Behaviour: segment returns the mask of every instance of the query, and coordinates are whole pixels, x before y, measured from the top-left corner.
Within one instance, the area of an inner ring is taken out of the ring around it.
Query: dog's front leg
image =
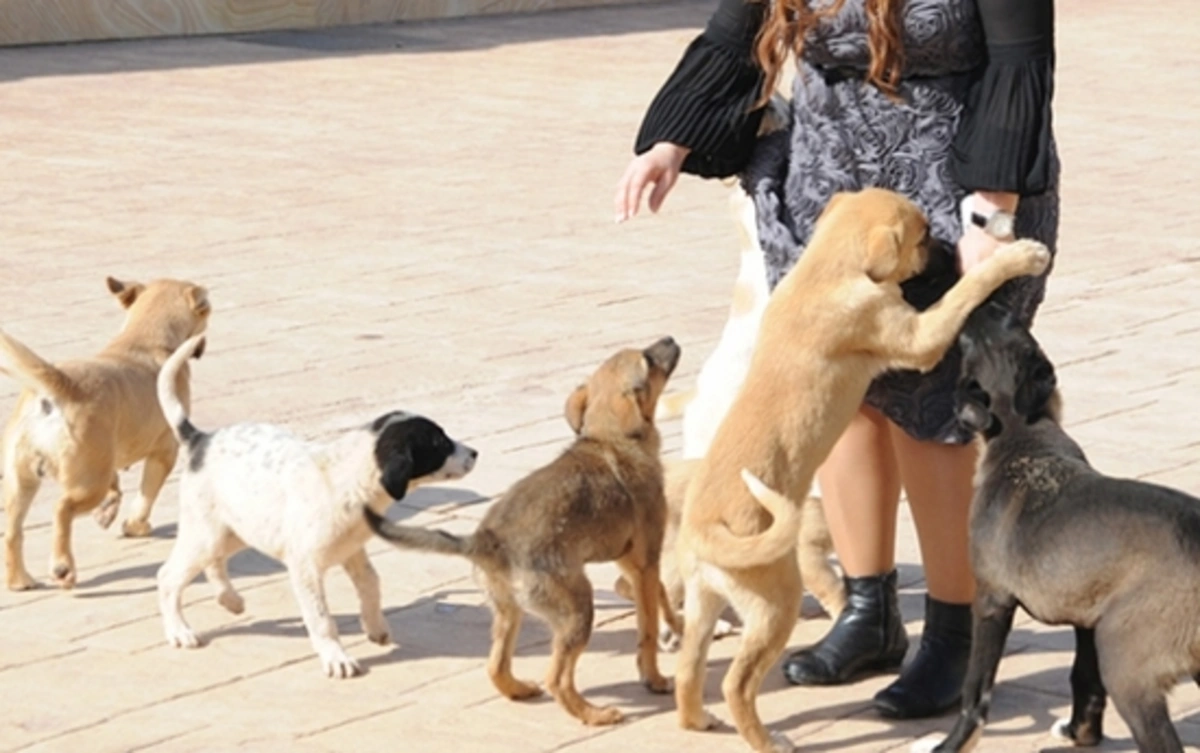
[[[938,302],[923,312],[901,317],[894,316],[894,308],[880,312],[889,318],[874,328],[876,340],[872,345],[877,354],[888,362],[888,366],[928,371],[939,363],[954,341],[970,313],[1007,280],[1020,276],[1041,274],[1048,267],[1051,257],[1046,245],[1030,240],[1020,240],[1003,246],[993,255],[969,270]]]
[[[653,693],[667,693],[672,691],[671,681],[660,674],[657,663],[657,630],[662,586],[657,565],[648,565],[639,569],[635,563],[622,559],[618,563],[629,582],[634,595],[637,629],[637,664],[641,682]]]
[[[1071,718],[1057,721],[1052,729],[1054,735],[1070,741],[1076,746],[1087,747],[1098,745],[1103,738],[1102,723],[1107,696],[1100,674],[1099,661],[1096,649],[1094,630],[1089,628],[1075,627],[1076,653],[1070,676],[1073,700]]]
[[[962,711],[952,731],[939,745],[935,739],[918,741],[913,747],[913,753],[921,753],[925,751],[965,753],[974,749],[986,723],[990,708],[991,693],[1006,640],[1011,630],[1017,602],[1011,595],[991,588],[981,581],[978,585],[974,606],[974,620],[971,650],[967,672],[963,686]]]
[[[323,574],[309,563],[289,563],[289,574],[308,634],[313,646],[321,660],[326,676],[339,679],[352,677],[361,673],[360,665],[345,652],[340,643],[336,623],[329,612],[323,588]]]
[[[355,588],[360,601],[361,622],[369,640],[381,645],[387,645],[390,641],[390,629],[381,607],[380,580],[364,549],[360,549],[348,558],[343,565]]]

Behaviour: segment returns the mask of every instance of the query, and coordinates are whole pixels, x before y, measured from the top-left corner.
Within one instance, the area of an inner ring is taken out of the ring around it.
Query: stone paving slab
[[[399,512],[415,523],[468,531],[509,483],[556,454],[569,438],[560,413],[568,391],[614,349],[672,333],[685,347],[677,384],[687,386],[719,335],[737,262],[736,234],[721,182],[683,179],[660,216],[613,226],[610,200],[642,111],[712,7],[705,1],[320,32],[0,50],[0,326],[52,359],[89,353],[111,337],[122,321],[102,278],[188,277],[209,286],[215,307],[208,355],[194,368],[195,422],[204,427],[251,419],[279,422],[317,439],[396,407],[425,412],[482,452],[478,469],[459,483],[419,491]],[[172,477],[154,513],[155,536],[129,541],[82,518],[74,526],[81,584],[75,591],[0,592],[0,751],[266,751],[421,750],[742,751],[736,734],[688,734],[676,729],[670,699],[647,695],[634,680],[632,609],[612,593],[613,567],[594,567],[598,627],[577,679],[586,696],[626,709],[630,720],[614,729],[586,730],[545,700],[519,705],[497,698],[484,673],[490,615],[465,563],[371,545],[396,645],[384,648],[365,641],[347,578],[332,572],[328,595],[349,652],[369,669],[364,678],[334,683],[320,674],[281,566],[253,552],[237,556],[231,569],[248,607],[239,618],[222,611],[201,582],[185,592],[186,614],[209,643],[197,651],[170,650],[162,641],[152,580],[175,535],[177,485]],[[1064,167],[1061,253],[1036,330],[1059,370],[1071,430],[1101,469],[1199,491],[1200,336],[1195,295],[1199,242],[1200,85],[1195,79],[1200,21],[1187,0],[1164,0],[1151,11],[1114,0],[1059,0],[1056,120]],[[878,720],[868,702],[887,677],[836,688],[790,688],[773,672],[762,694],[762,716],[808,751],[892,751],[950,723],[948,718],[898,724]],[[1046,728],[1067,709],[1071,634],[1019,619],[981,751],[1054,750]],[[902,605],[911,635],[920,634],[922,575],[907,510],[901,510]],[[29,516],[26,553],[34,576],[46,577],[53,484],[46,484]],[[548,631],[530,619],[523,630],[516,671],[540,679],[548,658]],[[1200,747],[1200,689],[1181,685],[1171,705],[1185,743]],[[719,681],[737,643],[729,639],[715,644],[707,695],[720,716]],[[1133,751],[1127,729],[1110,710],[1106,751]],[[812,643],[830,624],[821,616],[798,622],[791,645]],[[11,411],[17,387],[1,380],[0,413]],[[678,452],[678,425],[664,426],[667,453]]]

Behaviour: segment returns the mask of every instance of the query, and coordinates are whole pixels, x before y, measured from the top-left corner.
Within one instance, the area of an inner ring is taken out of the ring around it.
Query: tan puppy
[[[467,537],[387,522],[366,507],[367,520],[379,535],[400,546],[467,557],[479,570],[494,612],[488,672],[495,686],[505,696],[516,701],[540,694],[537,685],[514,678],[511,665],[524,607],[546,620],[554,634],[551,666],[546,678],[548,690],[568,713],[589,725],[610,725],[623,719],[618,708],[593,706],[581,697],[574,685],[575,665],[589,641],[593,622],[593,590],[584,569],[587,563],[616,561],[632,585],[637,611],[637,664],[641,680],[652,692],[670,693],[670,682],[658,672],[655,633],[659,604],[667,602],[659,578],[659,561],[666,515],[659,435],[653,420],[657,400],[678,361],[680,348],[671,338],[664,338],[644,350],[623,350],[608,359],[566,402],[566,419],[579,438],[554,461],[520,480],[490,508],[475,533]]]
[[[144,285],[107,278],[108,288],[127,311],[126,323],[116,337],[97,355],[53,366],[19,342],[0,332],[0,370],[19,379],[25,386],[3,436],[4,473],[3,493],[7,517],[5,538],[7,586],[16,591],[37,585],[25,568],[23,556],[23,522],[44,475],[55,476],[63,490],[54,510],[51,568],[55,581],[65,589],[74,586],[77,575],[70,543],[72,519],[92,510],[103,527],[112,524],[121,501],[117,471],[145,460],[139,500],[132,515],[122,525],[126,536],[144,536],[150,534],[149,514],[163,484],[175,464],[178,445],[158,406],[155,381],[158,371],[173,350],[190,337],[204,331],[211,309],[206,289],[187,281],[159,280]],[[187,367],[178,376],[177,390],[185,404],[189,400]]]
[[[769,735],[758,716],[755,700],[763,678],[784,650],[798,611],[802,585],[795,552],[802,502],[808,494],[814,474],[862,402],[872,378],[889,368],[932,369],[950,347],[969,312],[1008,278],[1045,271],[1051,256],[1043,245],[1028,240],[1011,243],[971,270],[933,307],[919,313],[903,300],[899,284],[918,273],[927,263],[928,222],[916,206],[896,193],[878,189],[836,195],[825,209],[802,258],[778,286],[767,307],[746,380],[696,474],[685,501],[677,547],[685,588],[685,627],[677,675],[676,701],[682,727],[709,730],[716,721],[703,709],[703,678],[708,646],[718,614],[730,602],[743,620],[743,641],[722,685],[738,731],[756,751],[792,751],[786,737]]]
[[[705,361],[691,390],[663,395],[655,417],[660,421],[682,415],[682,461],[665,461],[667,502],[670,513],[664,543],[662,578],[675,609],[682,607],[683,585],[675,565],[674,544],[686,491],[699,460],[707,454],[718,428],[727,413],[743,383],[751,361],[762,317],[770,297],[764,253],[759,242],[755,202],[739,185],[731,191],[730,204],[739,232],[739,267],[727,318],[718,344]],[[803,583],[832,618],[836,618],[845,606],[844,582],[829,560],[833,548],[816,483],[802,505],[803,523],[796,549]],[[667,650],[677,647],[679,636],[665,625],[660,626],[660,646]],[[734,626],[721,619],[714,630],[714,638],[730,634]],[[621,578],[614,589],[628,599],[629,585]],[[778,108],[778,97],[771,101]],[[785,122],[777,113],[775,119]]]

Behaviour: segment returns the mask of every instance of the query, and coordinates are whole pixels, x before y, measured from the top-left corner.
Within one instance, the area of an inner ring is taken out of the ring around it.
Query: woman
[[[1054,250],[1058,218],[1058,164],[1051,127],[1054,52],[1052,0],[831,0],[810,5],[802,0],[723,0],[701,36],[696,39],[651,105],[637,137],[635,156],[617,188],[617,220],[634,216],[648,187],[650,210],[657,211],[681,171],[707,177],[737,174],[754,199],[772,287],[801,254],[820,211],[835,191],[881,186],[902,192],[925,210],[943,261],[904,288],[914,306],[927,307],[953,281],[955,249],[960,269],[970,268],[1012,235],[1037,238]],[[875,705],[885,717],[911,718],[935,715],[957,703],[969,651],[974,583],[968,562],[967,527],[975,454],[968,432],[953,417],[953,385],[958,369],[958,352],[953,350],[930,375],[893,371],[875,381],[862,408],[818,474],[825,511],[846,581],[848,605],[824,639],[811,648],[793,653],[784,662],[785,676],[794,684],[839,684],[867,672],[899,669],[908,643],[898,606],[894,551],[897,510],[901,488],[907,495],[917,530],[927,585],[925,624],[918,652],[896,681],[875,696]],[[762,107],[788,60],[799,60],[788,129],[757,139]],[[996,294],[1029,324],[1044,293],[1044,278],[1021,278]]]

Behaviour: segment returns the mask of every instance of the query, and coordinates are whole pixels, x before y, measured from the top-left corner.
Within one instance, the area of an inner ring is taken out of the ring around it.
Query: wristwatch
[[[969,214],[971,223],[981,228],[988,234],[998,240],[1008,241],[1014,239],[1014,215],[1008,211],[997,209],[989,215],[984,215],[978,212],[973,211]]]

